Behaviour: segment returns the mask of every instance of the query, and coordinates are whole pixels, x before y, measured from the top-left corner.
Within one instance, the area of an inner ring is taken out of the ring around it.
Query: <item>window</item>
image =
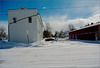
[[[28,19],[30,24],[31,22],[32,24],[32,18],[30,17]]]
[[[15,24],[16,22],[16,18],[14,16],[13,21]]]

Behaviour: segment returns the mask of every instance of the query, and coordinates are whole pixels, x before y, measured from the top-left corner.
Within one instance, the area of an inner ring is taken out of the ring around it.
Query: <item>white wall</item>
[[[9,41],[18,42],[28,43],[28,38],[30,43],[31,42],[40,41],[41,40],[43,36],[42,35],[42,29],[41,31],[42,27],[40,25],[39,20],[38,22],[37,16],[33,17],[32,18],[32,23],[30,23],[28,22],[28,18],[17,22],[9,25],[8,31],[9,30],[8,32],[9,36],[8,34],[9,38]],[[13,18],[16,17],[17,20],[21,19],[25,17],[31,16],[32,15],[36,15],[37,14],[37,10],[35,9],[29,9],[27,10],[9,10],[8,13],[8,21],[9,23],[13,22]]]
[[[42,30],[43,26],[44,25],[42,25],[40,20],[38,16],[37,21],[37,41],[41,41],[43,38],[43,28]]]

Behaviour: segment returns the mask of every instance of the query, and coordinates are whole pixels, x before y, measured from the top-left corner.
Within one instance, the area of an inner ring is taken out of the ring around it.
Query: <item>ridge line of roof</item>
[[[91,24],[90,26],[86,26],[82,28],[71,31],[69,32],[72,32],[80,30],[91,27],[95,26],[100,25],[100,21],[99,23]]]

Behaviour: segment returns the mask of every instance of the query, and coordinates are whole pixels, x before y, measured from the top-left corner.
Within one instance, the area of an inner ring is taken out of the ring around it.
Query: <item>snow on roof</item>
[[[100,22],[95,22],[97,23],[92,23],[82,28],[75,30],[69,32],[72,32],[83,29],[95,26],[100,25]]]

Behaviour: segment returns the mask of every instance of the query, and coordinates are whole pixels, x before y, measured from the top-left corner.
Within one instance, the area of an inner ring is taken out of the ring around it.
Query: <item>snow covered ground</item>
[[[87,43],[79,41],[62,40],[55,42],[57,41],[45,42],[46,41],[39,42],[28,44],[18,43],[4,42],[0,42],[1,49],[0,50],[0,68],[100,68],[100,44],[92,43]],[[7,46],[12,45],[9,47]]]

